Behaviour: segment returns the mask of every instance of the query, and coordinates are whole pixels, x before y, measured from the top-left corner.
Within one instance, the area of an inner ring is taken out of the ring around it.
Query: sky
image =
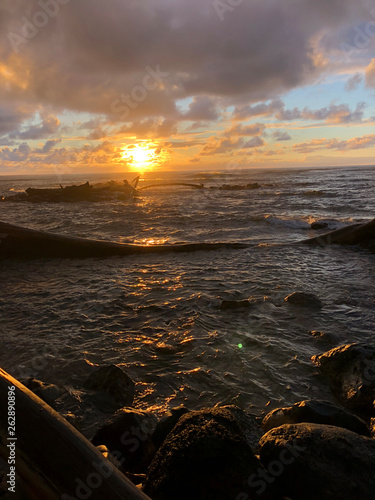
[[[375,164],[375,0],[168,0],[0,0],[0,174],[32,174],[164,170],[210,170],[252,168],[351,166]]]

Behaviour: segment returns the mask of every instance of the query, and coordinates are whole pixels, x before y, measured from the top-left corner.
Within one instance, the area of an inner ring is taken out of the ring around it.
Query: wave
[[[321,229],[332,230],[339,229],[353,223],[353,220],[349,219],[345,220],[329,219],[319,218],[311,216],[304,218],[297,219],[291,218],[285,218],[268,215],[262,218],[269,224],[280,227],[297,230],[309,230],[314,228],[313,224],[319,224]]]

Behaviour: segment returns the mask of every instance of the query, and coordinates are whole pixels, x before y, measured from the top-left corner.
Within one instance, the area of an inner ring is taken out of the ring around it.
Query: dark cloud
[[[292,139],[292,138],[287,132],[277,130],[279,131],[276,131],[271,134],[273,138],[277,141],[287,141]]]
[[[4,61],[14,67],[15,47],[19,57],[25,61],[22,70],[27,86],[22,93],[29,102],[53,105],[56,110],[66,109],[106,114],[117,120],[123,120],[126,113],[112,109],[127,106],[132,120],[147,116],[162,116],[172,119],[177,113],[175,99],[192,96],[196,99],[190,113],[216,116],[215,108],[205,105],[203,96],[217,96],[224,105],[262,101],[305,83],[313,81],[323,68],[312,41],[321,33],[352,25],[361,9],[348,0],[332,1],[328,7],[325,2],[308,0],[266,0],[262,2],[244,2],[232,10],[221,23],[211,0],[145,0],[141,3],[137,0],[90,0],[90,3],[73,1],[59,7],[58,15],[49,19],[45,27],[36,29],[36,34],[16,47],[9,37],[10,33],[21,37],[25,30],[25,17],[31,22],[41,8],[36,0],[3,0],[1,25],[2,33],[0,53]],[[20,95],[20,88],[13,82],[6,91],[10,98]],[[121,97],[131,97],[131,105],[124,104]],[[150,68],[156,78],[149,80]]]
[[[293,150],[299,153],[303,153],[305,154],[313,152],[317,150],[326,149],[333,149],[342,151],[363,149],[370,148],[375,146],[375,134],[367,135],[346,140],[332,139],[315,139],[311,141],[303,143],[296,144],[293,146]]]
[[[363,80],[363,76],[359,73],[357,73],[352,76],[352,77],[348,79],[346,83],[345,88],[347,91],[351,91],[357,89],[358,87],[362,82]]]
[[[296,107],[290,110],[284,109],[275,114],[276,118],[282,121],[307,120],[324,121],[328,123],[357,123],[362,121],[366,104],[363,102],[359,102],[354,110],[350,110],[349,106],[345,104],[335,105],[337,104],[331,104],[330,106],[314,110],[308,108],[300,109]]]

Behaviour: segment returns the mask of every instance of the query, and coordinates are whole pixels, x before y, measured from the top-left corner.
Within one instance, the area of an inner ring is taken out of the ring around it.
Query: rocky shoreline
[[[119,366],[111,365],[94,369],[80,387],[60,387],[32,379],[22,379],[23,384],[56,410],[75,427],[84,433],[105,457],[152,500],[198,499],[207,500],[289,499],[294,500],[375,499],[375,345],[347,344],[312,357],[312,362],[331,387],[338,404],[316,400],[296,402],[293,406],[265,411],[263,418],[256,417],[237,407],[230,405],[191,411],[184,407],[174,408],[160,419],[150,411],[141,411],[132,407],[135,394],[135,384]],[[92,420],[92,415],[80,413],[81,408],[91,406],[110,416],[99,423]],[[40,437],[43,441],[43,429],[28,429]],[[1,485],[5,495],[5,477]]]

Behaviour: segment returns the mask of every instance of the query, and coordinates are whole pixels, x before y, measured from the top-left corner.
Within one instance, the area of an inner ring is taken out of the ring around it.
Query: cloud
[[[329,7],[324,1],[298,0],[266,0],[262,2],[244,2],[227,15],[224,23],[218,18],[212,0],[176,0],[172,3],[168,0],[128,0],[90,0],[90,10],[84,2],[70,2],[66,5],[61,5],[57,16],[51,18],[46,26],[36,30],[36,35],[18,47],[18,54],[9,37],[9,32],[21,37],[26,28],[21,20],[42,10],[37,0],[3,0],[0,55],[8,70],[0,78],[7,86],[7,94],[10,99],[17,98],[21,87],[23,97],[36,105],[51,105],[57,110],[64,109],[110,115],[115,120],[122,121],[124,113],[113,111],[112,103],[130,95],[132,105],[128,107],[131,121],[147,116],[173,118],[178,114],[175,105],[175,100],[192,96],[195,100],[190,112],[199,115],[217,116],[217,112],[203,99],[220,98],[223,106],[231,104],[238,106],[272,99],[284,92],[315,80],[325,68],[313,42],[323,33],[351,25],[361,13],[361,6],[353,6],[350,0],[331,1]],[[148,77],[150,70],[155,74],[165,75],[151,81]],[[261,112],[253,109],[249,112]]]
[[[238,124],[233,126],[225,131],[223,135],[228,136],[256,136],[261,135],[264,131],[266,127],[263,123],[256,123],[254,124],[246,125]]]
[[[56,116],[48,114],[44,114],[41,118],[42,118],[42,124],[28,127],[25,131],[21,132],[17,131],[10,134],[10,138],[15,138],[23,140],[36,140],[45,138],[54,134],[58,131],[60,125],[60,121]]]
[[[293,151],[300,153],[310,153],[322,149],[333,149],[342,151],[362,149],[370,148],[375,146],[375,134],[367,135],[346,140],[330,139],[315,139],[311,141],[297,144],[293,146]]]
[[[346,90],[349,91],[356,90],[363,80],[363,76],[359,73],[357,73],[347,80],[345,87]]]
[[[186,120],[190,120],[198,122],[201,121],[215,121],[220,117],[220,113],[217,106],[217,102],[213,99],[207,96],[196,96],[193,100],[189,107],[188,112],[182,115],[182,118]]]
[[[375,58],[371,60],[371,62],[366,69],[365,76],[366,85],[369,87],[375,88]]]
[[[366,105],[364,102],[360,102],[352,112],[347,104],[342,104],[338,105],[334,104],[316,110],[312,110],[308,108],[300,109],[296,107],[289,110],[283,109],[276,114],[276,118],[282,121],[307,120],[320,121],[324,121],[328,123],[336,123],[336,124],[361,122],[363,118]]]
[[[290,135],[287,132],[283,131],[276,131],[271,134],[274,139],[278,141],[287,141],[292,139]]]
[[[212,137],[203,148],[199,155],[205,156],[217,154],[228,153],[235,150],[250,149],[260,147],[264,145],[265,141],[260,137],[256,136],[251,139],[247,140],[242,137],[238,139],[233,139],[222,137],[218,139]]]
[[[236,107],[233,114],[233,118],[236,120],[244,120],[252,117],[259,116],[272,116],[278,111],[284,108],[284,103],[279,99],[275,99],[268,103],[260,103],[253,105],[247,105],[239,107]]]

